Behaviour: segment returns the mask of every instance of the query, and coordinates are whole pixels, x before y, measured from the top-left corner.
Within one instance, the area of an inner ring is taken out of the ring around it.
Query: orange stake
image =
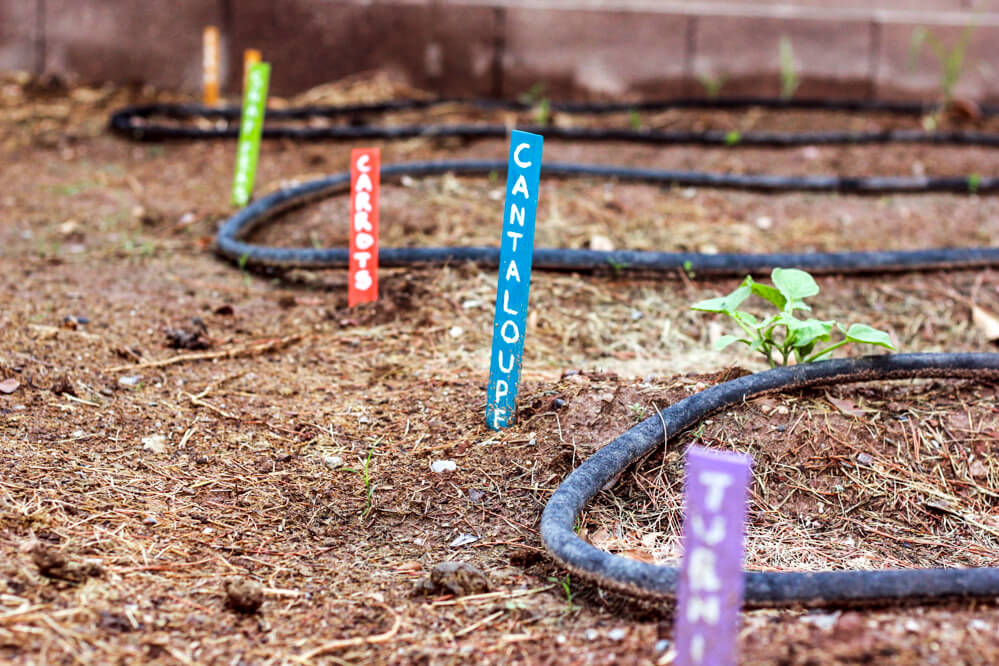
[[[203,33],[203,100],[205,105],[212,106],[218,104],[219,92],[219,63],[220,59],[219,48],[219,32],[216,26],[206,26]]]
[[[246,49],[244,52],[244,66],[243,89],[246,90],[246,84],[250,70],[254,64],[261,62],[261,52],[256,49]]]

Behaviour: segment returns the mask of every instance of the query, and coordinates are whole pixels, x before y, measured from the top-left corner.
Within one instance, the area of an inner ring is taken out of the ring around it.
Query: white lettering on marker
[[[697,479],[709,489],[706,496],[706,504],[711,511],[720,511],[725,489],[733,483],[733,478],[727,474],[719,472],[702,472]]]
[[[688,571],[691,590],[718,591],[721,587],[721,583],[717,575],[715,554],[712,550],[699,546],[692,551],[689,558]]]
[[[363,173],[367,173],[371,171],[371,167],[369,163],[369,155],[365,153],[360,155],[356,163],[356,167],[359,171]]]
[[[366,269],[367,262],[371,259],[371,252],[355,252],[353,255],[354,260],[358,262],[359,269]]]
[[[519,224],[519,226],[523,227],[525,223],[525,213],[526,211],[515,204],[511,204],[510,213],[511,211],[510,222]],[[518,234],[518,238],[523,234]]]
[[[504,342],[511,344],[516,343],[519,339],[520,335],[518,326],[513,320],[507,320],[502,325],[500,331],[501,336]],[[509,336],[507,333],[507,327],[512,328],[512,332]]]
[[[706,622],[713,625],[719,621],[720,615],[720,603],[717,595],[703,599],[695,596],[688,601],[687,610],[687,618],[689,622],[696,622],[703,619]]]
[[[369,192],[373,190],[373,184],[369,175],[366,172],[359,175],[355,184],[355,191],[360,191]]]
[[[712,519],[710,530],[705,529],[703,517],[699,515],[691,517],[693,533],[704,543],[711,546],[716,545],[724,539],[725,535],[725,520],[720,516],[716,516]]]
[[[517,315],[518,312],[509,308],[509,298],[510,294],[509,290],[504,290],[503,301],[503,313],[510,315]]]
[[[505,277],[506,280],[510,280],[511,276],[516,279],[517,283],[521,281],[520,274],[515,261],[511,261],[508,267]]]
[[[532,162],[522,162],[519,157],[521,150],[530,148],[529,144],[525,143],[520,143],[517,147],[514,152],[514,161],[518,167],[523,168],[529,168],[532,164]]]
[[[501,349],[498,354],[498,363],[500,371],[508,374],[513,371],[515,358],[513,354],[510,355],[510,361],[508,366],[504,368],[503,359],[504,353]]]
[[[355,245],[357,249],[366,250],[373,246],[374,242],[374,238],[371,234],[362,232],[357,234],[355,238]]]
[[[515,195],[521,191],[526,199],[530,199],[530,195],[528,189],[525,176],[523,174],[519,175],[515,184],[511,191],[511,195]]]

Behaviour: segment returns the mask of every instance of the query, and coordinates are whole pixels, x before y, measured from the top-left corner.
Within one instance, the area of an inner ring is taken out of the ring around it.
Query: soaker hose
[[[263,137],[299,140],[355,140],[459,137],[467,139],[505,138],[511,128],[502,124],[409,125],[368,125],[365,117],[393,112],[457,105],[483,111],[531,111],[533,106],[525,103],[478,99],[436,99],[432,100],[406,100],[342,106],[310,106],[267,110]],[[999,146],[999,134],[964,130],[898,130],[793,132],[708,130],[704,131],[610,128],[567,127],[547,124],[518,127],[554,139],[577,141],[613,141],[655,144],[689,144],[694,145],[792,147],[805,145],[911,143]],[[111,131],[134,140],[153,141],[176,139],[236,138],[239,131],[240,106],[212,107],[178,104],[150,104],[126,107],[113,113],[109,123]],[[941,110],[938,105],[916,103],[849,100],[785,100],[765,98],[734,98],[718,100],[685,99],[628,104],[551,103],[550,112],[570,115],[596,115],[677,109],[740,109],[756,107],[776,110],[843,111],[885,112],[900,115],[918,116]],[[199,119],[215,122],[207,127],[155,124],[155,117],[182,122]],[[347,125],[293,126],[287,122],[346,119]],[[979,112],[984,116],[999,115],[999,106],[982,106]]]
[[[576,535],[572,526],[584,507],[603,487],[637,460],[718,410],[737,405],[759,395],[850,382],[912,378],[965,378],[985,381],[999,379],[999,353],[889,355],[827,361],[783,367],[746,376],[705,389],[648,418],[593,454],[561,483],[547,503],[541,519],[541,537],[549,553],[567,570],[607,589],[652,602],[673,600],[679,571],[673,567],[655,565],[612,554],[592,546]],[[955,569],[905,569],[804,572],[750,572],[746,573],[745,604],[751,607],[787,606],[886,605],[910,602],[999,597],[999,567]]]
[[[699,275],[741,275],[774,267],[796,267],[816,273],[859,273],[977,267],[999,265],[999,247],[968,247],[889,251],[854,251],[826,253],[718,254],[624,250],[604,251],[584,249],[535,249],[533,266],[542,270],[589,271],[600,269],[658,272],[682,270]],[[284,211],[349,188],[349,173],[344,172],[276,191],[244,207],[223,223],[216,238],[217,253],[238,264],[261,268],[322,268],[347,267],[348,248],[284,248],[255,245],[243,239],[254,230]],[[891,178],[859,179],[830,176],[783,177],[760,175],[717,174],[591,165],[549,163],[542,166],[542,175],[558,177],[594,177],[672,186],[748,187],[766,191],[793,189],[867,192],[936,190],[967,192],[966,178]],[[379,265],[402,266],[472,261],[487,266],[499,265],[498,247],[439,247],[435,248],[380,248]],[[446,173],[465,174],[505,173],[507,163],[499,161],[410,162],[383,166],[382,177],[386,180],[408,176],[423,176]],[[999,189],[999,178],[982,178],[978,189],[992,191]]]

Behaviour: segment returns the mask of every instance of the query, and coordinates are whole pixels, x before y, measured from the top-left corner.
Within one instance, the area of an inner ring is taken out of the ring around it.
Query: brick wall
[[[916,59],[910,57],[914,31],[924,29],[947,50],[957,44],[970,25],[958,95],[999,102],[999,0],[839,0],[505,0],[169,0],[0,0],[0,70],[18,69],[87,81],[147,82],[164,88],[197,91],[200,80],[201,27],[211,22],[222,29],[225,89],[236,92],[243,48],[258,47],[273,65],[272,88],[276,94],[291,94],[362,71],[380,69],[391,70],[414,85],[450,96],[515,96],[541,82],[550,98],[658,98],[676,95],[704,95],[706,85],[721,82],[720,95],[774,95],[780,90],[779,42],[785,37],[791,48],[800,85],[797,96],[932,98],[940,94],[941,61],[927,44]]]

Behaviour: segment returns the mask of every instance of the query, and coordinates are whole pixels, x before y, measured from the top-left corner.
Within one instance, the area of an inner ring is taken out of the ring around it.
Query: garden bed
[[[762,365],[748,354],[710,351],[722,323],[687,309],[690,303],[729,291],[738,280],[703,281],[686,276],[535,274],[518,426],[496,433],[484,428],[484,403],[495,281],[494,270],[469,265],[383,271],[380,303],[348,311],[344,271],[296,272],[277,277],[245,273],[217,259],[210,249],[216,225],[227,216],[234,148],[231,142],[128,143],[103,131],[109,110],[155,95],[114,89],[50,91],[7,80],[0,95],[0,211],[0,379],[19,384],[0,398],[0,433],[5,451],[0,486],[0,654],[15,661],[263,661],[315,654],[315,661],[591,663],[656,662],[655,643],[672,635],[668,609],[636,608],[570,578],[571,601],[540,543],[537,524],[550,491],[588,454],[643,418],[697,389]],[[659,562],[676,558],[681,447],[695,438],[706,446],[752,452],[756,461],[748,556],[750,567],[766,570],[989,565],[997,559],[996,387],[985,383],[924,381],[844,387],[762,399],[723,413],[623,476],[584,515],[581,528],[596,546]],[[802,193],[772,194],[544,179],[538,217],[538,246],[753,252],[997,245],[999,222],[995,197],[942,194],[874,196]],[[744,663],[993,663],[999,612],[991,605],[962,603],[900,609],[747,611],[741,645]],[[868,323],[891,332],[900,351],[991,351],[992,345],[971,318],[972,306],[999,314],[999,271],[985,270],[819,278],[816,316]],[[949,146],[833,146],[790,149],[667,147],[549,142],[545,160],[759,173],[994,174],[998,163],[990,149]],[[384,185],[382,214],[383,245],[494,245],[501,218],[500,181],[446,176]],[[259,192],[346,169],[348,144],[264,143],[258,175]],[[912,122],[865,114],[750,112],[675,113],[687,128],[863,127]],[[343,245],[344,197],[297,210],[254,238],[288,246]],[[491,595],[466,599],[412,595],[415,584],[444,559],[470,561],[490,577]],[[421,159],[503,158],[504,141],[411,140],[381,144],[384,164]],[[226,580],[254,579],[264,590],[259,614],[232,611]],[[352,102],[394,91],[354,86]],[[455,472],[431,472],[437,460],[455,461]],[[69,563],[51,567],[53,552]]]

